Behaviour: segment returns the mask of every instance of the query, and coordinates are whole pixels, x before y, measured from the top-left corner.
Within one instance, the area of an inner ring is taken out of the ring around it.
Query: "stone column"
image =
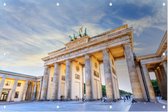
[[[84,67],[82,65],[82,98],[84,98],[84,74],[83,69]]]
[[[104,76],[106,87],[106,95],[109,100],[113,100],[114,98],[114,91],[112,77],[112,73],[110,63],[109,51],[106,49],[104,50],[103,51],[103,60],[104,72]]]
[[[14,98],[17,86],[18,80],[17,78],[14,82],[13,86],[11,90],[11,94],[9,96],[9,101],[15,100],[14,99]]]
[[[42,89],[42,80],[43,78],[41,76],[40,81],[40,87],[39,91],[38,100],[40,100],[41,93]]]
[[[158,67],[160,68],[160,70],[161,74],[160,74],[162,78],[161,81],[161,83],[163,90],[162,89],[163,94],[163,98],[166,99],[167,99],[167,76],[166,78],[167,74],[166,76],[166,71],[165,71],[163,66]]]
[[[140,63],[136,63],[136,69],[140,83],[143,94],[144,99],[147,101],[148,101],[148,98],[147,93],[145,89],[145,85],[143,79],[143,78],[140,67]]]
[[[42,88],[41,93],[41,98],[39,99],[44,100],[48,99],[47,98],[48,82],[50,81],[48,81],[49,79],[49,67],[47,66],[45,66],[43,78]]]
[[[59,69],[59,64],[57,63],[54,64],[54,69],[53,82],[53,88],[52,95],[51,99],[54,100],[58,99],[58,95],[59,85],[58,87],[59,83],[59,74],[60,76]]]
[[[155,74],[158,85],[160,91],[161,97],[163,95],[161,83],[161,78],[160,80],[159,76],[160,75],[157,69],[153,72],[155,72]]]
[[[156,100],[154,91],[150,78],[146,65],[142,65],[142,67],[143,71],[146,84],[149,97],[149,99],[151,102],[155,102]]]
[[[166,75],[167,78],[167,60],[163,62],[163,65]]]
[[[124,47],[125,58],[127,63],[128,70],[131,84],[132,91],[134,96],[134,99],[140,100],[144,99],[143,96],[142,90],[140,84],[140,83],[137,72],[135,66],[134,58],[132,50],[130,44],[125,44]]]
[[[66,85],[65,83],[66,87],[66,96],[67,100],[71,100],[72,99],[71,95],[72,97],[71,93],[72,95],[72,77],[71,68],[71,64],[70,60],[66,60],[66,75],[65,79],[66,83],[65,81]]]
[[[164,95],[164,88],[163,81],[164,83],[163,78],[160,68],[161,67],[157,67],[158,78],[160,81],[160,90],[162,98]]]
[[[0,96],[1,96],[3,88],[5,81],[6,77],[4,76],[3,76],[0,83]]]
[[[166,86],[167,80],[167,74],[165,69],[163,65],[160,65],[160,69],[164,80],[166,82],[164,82]]]
[[[93,93],[92,88],[92,76],[91,78],[92,72],[91,71],[92,69],[91,64],[91,60],[89,55],[85,55],[85,83],[86,87],[85,85],[86,89],[86,99],[88,100],[92,100],[93,98],[93,94],[92,91]]]
[[[24,101],[25,99],[26,94],[28,86],[28,80],[26,80],[24,85],[23,90],[21,94],[21,100]]]
[[[37,88],[36,90],[37,84],[35,80],[34,82],[34,86],[33,91],[32,100],[35,100],[36,98],[36,92]]]

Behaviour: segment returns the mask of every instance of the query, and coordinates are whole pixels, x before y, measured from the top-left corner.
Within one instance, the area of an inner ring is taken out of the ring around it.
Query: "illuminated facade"
[[[42,77],[36,77],[28,75],[16,73],[5,71],[0,70],[0,101],[17,101],[34,100],[38,100],[40,96],[40,85]]]

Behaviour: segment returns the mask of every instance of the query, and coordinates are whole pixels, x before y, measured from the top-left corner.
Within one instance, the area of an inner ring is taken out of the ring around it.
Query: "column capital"
[[[49,65],[44,65],[44,68],[47,69],[49,68]]]
[[[16,79],[13,81],[18,81],[20,79]]]
[[[54,65],[55,67],[55,65],[59,65],[60,63],[59,62],[55,62]]]
[[[111,51],[107,48],[106,48],[101,51],[105,52],[109,52]]]
[[[90,56],[90,54],[86,54],[85,56],[85,60],[88,59],[90,59],[91,54]]]

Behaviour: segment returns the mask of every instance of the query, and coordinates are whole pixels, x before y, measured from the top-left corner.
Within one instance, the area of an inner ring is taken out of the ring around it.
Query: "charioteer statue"
[[[73,41],[80,37],[81,38],[87,36],[88,36],[87,33],[87,28],[84,29],[84,33],[83,31],[83,27],[82,26],[79,30],[78,35],[77,33],[77,37],[74,33],[72,37],[71,34],[69,37],[71,41]]]

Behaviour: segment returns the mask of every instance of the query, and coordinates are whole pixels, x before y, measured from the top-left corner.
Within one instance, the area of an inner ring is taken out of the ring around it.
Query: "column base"
[[[156,99],[150,99],[150,102],[156,102]]]

